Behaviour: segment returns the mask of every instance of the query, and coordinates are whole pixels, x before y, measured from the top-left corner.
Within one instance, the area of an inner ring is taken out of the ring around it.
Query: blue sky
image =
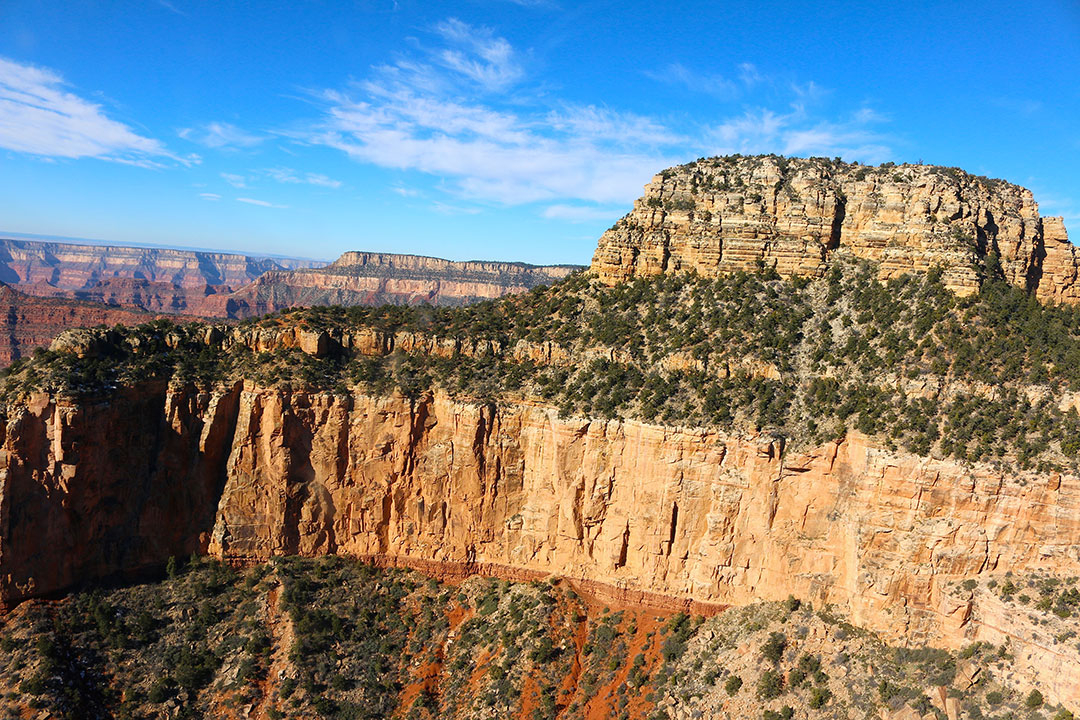
[[[212,2],[208,0],[128,0],[122,3],[3,0],[0,4],[0,230],[326,258],[357,248],[449,257],[587,263],[600,233],[625,212],[652,174],[672,164],[729,152],[837,156],[867,162],[922,160],[1007,179],[1032,188],[1044,214],[1063,214],[1075,238],[1080,236],[1080,2],[1065,0],[873,3],[811,2],[565,2],[558,0]]]

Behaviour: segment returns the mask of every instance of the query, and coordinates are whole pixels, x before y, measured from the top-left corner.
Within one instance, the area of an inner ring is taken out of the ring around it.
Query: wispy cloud
[[[673,145],[687,142],[689,138],[666,127],[658,120],[644,116],[589,105],[591,106],[568,106],[562,110],[550,112],[545,119],[547,127],[562,132],[572,139],[596,142],[607,142],[633,146],[657,146]]]
[[[657,71],[646,71],[645,75],[651,79],[666,84],[680,86],[692,91],[706,93],[730,99],[738,96],[740,88],[736,82],[719,74],[703,73],[693,71],[676,61]]]
[[[220,174],[225,181],[234,187],[242,189],[247,187],[247,178],[242,175],[231,173],[223,173]]]
[[[76,158],[91,157],[149,167],[159,166],[166,160],[187,164],[198,162],[197,156],[179,157],[171,153],[158,140],[140,135],[128,126],[107,116],[100,105],[88,101],[69,91],[62,77],[51,70],[23,64],[0,57],[0,147],[19,152],[54,158]]]
[[[264,174],[281,183],[292,184],[306,184],[335,189],[340,188],[343,184],[340,180],[333,179],[325,175],[316,173],[300,173],[289,168],[279,168],[265,169]]]
[[[1043,111],[1045,107],[1043,101],[1028,98],[1000,97],[990,98],[990,104],[1001,109],[1012,113],[1030,117]]]
[[[325,110],[322,120],[295,134],[299,141],[339,149],[357,161],[391,169],[423,172],[441,179],[440,188],[463,199],[512,205],[545,201],[551,208],[549,217],[586,217],[578,205],[608,206],[633,200],[656,170],[703,155],[731,152],[774,152],[788,154],[828,154],[869,161],[889,156],[887,139],[876,130],[882,119],[867,109],[838,118],[822,114],[828,91],[812,81],[797,85],[770,81],[748,62],[733,68],[733,79],[706,77],[718,93],[737,86],[740,104],[710,123],[638,114],[611,107],[568,102],[553,96],[549,87],[531,84],[520,59],[524,55],[490,30],[471,26],[458,20],[447,20],[436,27],[437,48],[419,43],[415,54],[373,69],[370,75],[346,88],[315,93]],[[767,85],[774,107],[745,109],[756,84]],[[678,65],[669,67],[676,77],[691,78],[690,70]]]
[[[220,122],[211,122],[196,128],[183,128],[176,132],[183,139],[214,149],[232,149],[253,147],[266,140],[267,136],[254,134],[239,128],[232,124]]]
[[[417,197],[421,195],[420,191],[415,189],[401,186],[392,186],[389,190],[403,197]]]
[[[785,155],[840,156],[872,162],[886,161],[892,154],[886,138],[874,128],[881,119],[873,112],[858,111],[846,120],[830,121],[810,116],[802,107],[796,107],[788,112],[779,113],[766,109],[749,110],[710,128],[711,152],[718,154],[742,153],[747,154],[773,152]]]
[[[436,201],[431,206],[432,210],[441,214],[450,215],[474,215],[479,214],[483,211],[480,208],[463,206],[445,203],[440,201]]]
[[[751,88],[764,80],[764,76],[753,63],[746,62],[739,64],[738,69],[739,79],[746,87]]]
[[[558,4],[552,0],[501,0],[501,1],[516,5],[523,7],[538,8],[557,8]]]
[[[287,205],[276,204],[268,201],[244,197],[237,197],[236,200],[238,202],[261,207],[280,209],[288,209]]]
[[[205,200],[213,201],[217,201],[221,200],[222,196],[220,194],[208,192],[202,192],[204,193],[199,193],[199,197]]]
[[[523,76],[523,70],[513,48],[507,40],[497,36],[488,28],[472,26],[455,18],[451,18],[436,25],[436,31],[449,45],[435,53],[436,60],[447,69],[459,73],[489,91],[502,90],[518,81]]]
[[[325,119],[302,139],[341,150],[357,160],[388,168],[416,170],[445,178],[451,191],[468,198],[512,204],[559,198],[574,198],[600,202],[622,202],[635,196],[653,173],[676,157],[663,149],[681,138],[656,120],[605,108],[564,104],[525,110],[463,100],[512,83],[521,75],[515,52],[504,38],[451,19],[439,25],[437,35],[452,46],[451,51],[428,51],[425,56],[437,58],[434,62],[418,62],[410,58],[377,68],[371,77],[346,91],[326,90],[321,96],[326,108]]]
[[[186,16],[186,13],[181,10],[173,3],[168,0],[154,0],[155,3],[164,8],[177,15]]]

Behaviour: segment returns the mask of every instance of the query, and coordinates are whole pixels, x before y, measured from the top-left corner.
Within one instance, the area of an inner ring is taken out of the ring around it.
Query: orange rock
[[[877,262],[881,279],[940,266],[945,284],[961,295],[973,292],[978,287],[977,261],[996,249],[1007,281],[1034,290],[1041,299],[1080,302],[1079,259],[1060,218],[1040,218],[1031,192],[1014,184],[978,178],[954,169],[920,165],[869,167],[834,163],[824,159],[763,157],[714,158],[673,168],[654,177],[632,211],[602,235],[591,266],[604,282],[614,283],[630,277],[693,271],[710,278],[720,273],[753,269],[760,264],[773,267],[783,276],[823,274],[833,256],[844,254]]]

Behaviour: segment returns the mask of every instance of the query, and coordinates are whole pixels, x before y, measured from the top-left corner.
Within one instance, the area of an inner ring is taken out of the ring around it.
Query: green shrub
[[[775,665],[779,663],[787,646],[787,638],[783,633],[777,632],[772,632],[767,641],[761,646],[761,652],[764,658]]]
[[[810,707],[814,709],[818,709],[824,706],[831,699],[832,695],[831,691],[826,687],[813,687],[811,690],[810,697],[808,702]]]
[[[757,696],[762,699],[772,699],[781,695],[784,688],[783,676],[778,672],[767,668],[760,677],[757,686]]]

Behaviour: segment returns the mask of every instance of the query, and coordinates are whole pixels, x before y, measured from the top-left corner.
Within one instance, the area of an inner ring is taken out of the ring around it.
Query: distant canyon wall
[[[7,321],[0,336],[0,366],[28,355],[66,329],[102,324],[137,323],[163,316],[233,319],[249,318],[293,307],[395,304],[463,305],[521,292],[565,278],[580,266],[535,266],[518,263],[477,261],[463,262],[388,253],[347,252],[330,265],[305,260],[256,258],[238,254],[147,248],[83,245],[0,238],[0,297]]]
[[[16,359],[29,356],[39,347],[48,347],[59,332],[68,328],[123,324],[137,324],[154,319],[155,315],[128,308],[54,298],[43,298],[26,295],[0,282],[0,366],[6,366]]]
[[[267,271],[319,266],[322,262],[288,258],[272,258],[233,253],[162,248],[82,244],[24,239],[0,238],[0,280],[9,284],[46,285],[62,290],[82,290],[120,277],[201,290],[207,286],[225,286],[236,288],[251,282]]]

